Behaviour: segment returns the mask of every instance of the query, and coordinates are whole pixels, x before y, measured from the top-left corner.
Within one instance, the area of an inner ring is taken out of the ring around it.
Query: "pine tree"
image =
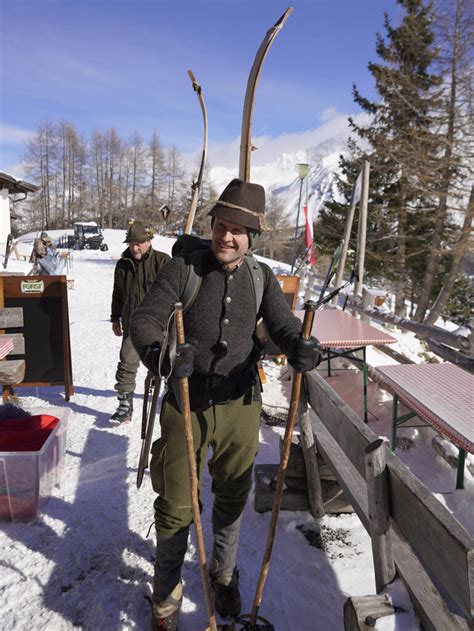
[[[433,223],[433,209],[436,205],[436,192],[440,174],[439,152],[442,136],[438,129],[436,114],[439,98],[440,77],[430,71],[437,52],[434,44],[431,5],[426,6],[421,0],[396,0],[405,12],[398,26],[394,26],[386,13],[384,25],[387,37],[377,34],[376,48],[380,63],[369,62],[368,68],[373,76],[379,98],[375,102],[363,97],[354,85],[353,92],[355,102],[372,117],[369,125],[360,125],[351,117],[350,126],[359,139],[349,144],[350,157],[341,160],[342,173],[347,179],[341,189],[346,198],[364,159],[369,160],[371,166],[366,261],[369,274],[382,275],[392,281],[396,289],[396,313],[403,314],[409,285],[415,290],[430,246],[430,235]],[[342,236],[343,218],[349,206],[331,204],[323,217],[323,227],[335,219],[340,231],[337,238]]]

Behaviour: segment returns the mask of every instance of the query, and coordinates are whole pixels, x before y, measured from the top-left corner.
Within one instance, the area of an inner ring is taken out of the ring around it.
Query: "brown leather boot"
[[[177,626],[178,618],[182,600],[183,590],[182,583],[180,582],[163,602],[152,604],[152,615],[150,631],[177,631]]]

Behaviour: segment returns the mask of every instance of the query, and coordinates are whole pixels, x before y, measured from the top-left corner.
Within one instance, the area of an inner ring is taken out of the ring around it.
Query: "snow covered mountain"
[[[258,151],[255,155],[255,164],[252,164],[252,181],[263,184],[269,197],[273,193],[282,201],[292,221],[296,221],[300,188],[300,179],[298,173],[298,163],[306,163],[310,165],[309,172],[303,183],[302,196],[302,207],[306,200],[313,214],[313,219],[316,220],[319,210],[325,201],[339,197],[335,181],[335,175],[338,169],[339,156],[346,151],[346,138],[338,137],[326,139],[319,143],[304,150],[300,149],[291,153],[282,152],[277,157],[265,156],[269,153],[262,150],[262,154],[257,161]],[[211,167],[211,176],[218,191],[222,190],[225,186],[236,174],[233,167]],[[300,225],[304,222],[300,213]]]

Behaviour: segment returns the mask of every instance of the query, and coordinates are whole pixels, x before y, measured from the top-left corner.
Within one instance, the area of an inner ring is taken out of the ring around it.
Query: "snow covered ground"
[[[135,422],[119,428],[108,423],[116,404],[114,378],[120,342],[112,333],[109,317],[114,265],[124,247],[124,231],[105,230],[109,252],[89,251],[74,252],[69,276],[74,279],[74,288],[68,291],[75,395],[66,403],[61,387],[17,389],[21,407],[65,406],[70,409],[65,464],[60,488],[56,488],[38,519],[28,522],[0,522],[0,629],[7,630],[63,631],[75,628],[106,631],[148,628],[154,552],[153,533],[153,493],[147,472],[140,491],[135,484],[140,444],[140,423],[145,369],[139,371]],[[273,623],[277,631],[343,630],[342,609],[347,596],[375,594],[370,540],[356,515],[326,516],[319,523],[307,513],[282,511],[279,518],[274,549],[260,613]],[[432,450],[428,429],[413,434],[413,447],[399,454],[468,528],[474,483],[467,469],[464,491],[454,491],[454,471]],[[252,496],[245,512],[238,558],[244,612],[250,612],[260,569],[270,515],[255,513]],[[194,631],[206,628],[206,615],[194,534],[184,564],[185,597],[180,618],[180,631]],[[389,590],[395,604],[406,611],[377,621],[377,629],[411,631],[420,627],[399,580]],[[266,362],[267,383],[263,400],[268,407],[287,407],[290,383],[280,378],[285,368]],[[284,429],[262,423],[258,463],[278,463],[278,438]],[[208,477],[204,484],[203,526],[207,550],[211,544],[210,517],[212,498]],[[310,545],[300,529],[320,530],[324,550]],[[32,266],[12,256],[7,270],[23,273]],[[173,240],[157,237],[153,247],[170,252]],[[371,419],[371,427],[384,436],[388,427]],[[31,239],[19,249],[31,252]]]

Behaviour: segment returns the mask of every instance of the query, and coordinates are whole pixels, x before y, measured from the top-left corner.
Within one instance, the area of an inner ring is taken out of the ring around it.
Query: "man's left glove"
[[[290,355],[288,361],[294,368],[300,372],[307,372],[313,370],[319,363],[321,359],[321,354],[319,345],[317,339],[311,336],[308,340],[297,338],[293,343]]]

